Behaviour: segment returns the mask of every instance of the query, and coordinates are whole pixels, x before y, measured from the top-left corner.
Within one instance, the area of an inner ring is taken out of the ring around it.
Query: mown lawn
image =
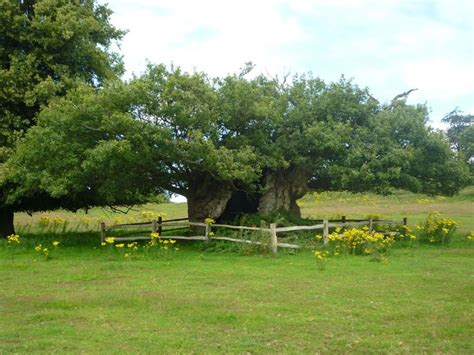
[[[211,251],[196,244],[179,245],[180,249],[172,258],[147,258],[130,260],[99,246],[98,220],[110,224],[146,218],[146,213],[162,213],[168,218],[186,217],[186,204],[168,204],[139,206],[126,216],[101,209],[93,209],[87,214],[56,211],[33,215],[17,214],[16,225],[23,242],[13,257],[5,241],[0,242],[0,353],[358,353],[474,353],[474,243],[464,238],[474,227],[474,187],[452,198],[434,198],[400,191],[387,197],[368,194],[331,193],[307,196],[299,202],[304,216],[316,218],[337,216],[362,217],[369,215],[398,219],[406,216],[412,225],[426,218],[430,211],[437,210],[461,223],[452,243],[449,247],[417,245],[413,248],[395,247],[389,256],[389,263],[371,262],[369,257],[347,256],[329,258],[324,271],[319,270],[310,250],[292,254],[281,252],[275,257]],[[62,241],[52,260],[46,261],[33,249],[36,244],[50,245],[55,238]],[[51,225],[40,225],[43,216],[48,216]],[[55,225],[54,218],[68,222]],[[221,250],[224,243],[213,249]]]
[[[444,248],[440,247],[419,246],[413,249],[394,249],[387,264],[369,261],[369,257],[347,256],[329,259],[324,271],[319,271],[310,252],[302,252],[292,255],[281,253],[277,257],[245,256],[229,253],[214,253],[199,251],[196,245],[181,246],[181,250],[170,259],[152,259],[126,260],[99,247],[67,245],[66,240],[50,261],[44,261],[30,248],[19,249],[12,262],[8,248],[0,246],[0,353],[67,353],[71,352],[100,353],[319,353],[474,353],[474,319],[473,309],[474,281],[474,248],[466,244]]]

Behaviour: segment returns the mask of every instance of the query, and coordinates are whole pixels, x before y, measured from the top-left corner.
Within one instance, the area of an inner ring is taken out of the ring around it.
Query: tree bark
[[[13,234],[15,234],[14,225],[14,214],[13,209],[6,207],[0,207],[0,238],[5,238]]]
[[[187,196],[188,203],[188,217],[190,221],[197,222],[203,222],[207,218],[211,218],[216,219],[220,217],[226,206],[232,194],[232,187],[230,183],[216,181],[213,179],[205,178],[203,179],[197,179],[189,184]]]
[[[305,193],[309,191],[309,188],[307,184],[310,174],[306,169],[299,167],[290,167],[289,169],[280,171],[272,172],[267,175],[264,180],[264,190],[259,202],[258,212],[262,214],[268,214],[277,210],[285,210],[298,217],[301,217],[300,209],[296,202],[299,198],[303,197]]]

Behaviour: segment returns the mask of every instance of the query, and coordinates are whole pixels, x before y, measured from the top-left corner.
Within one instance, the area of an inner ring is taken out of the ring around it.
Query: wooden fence
[[[318,230],[323,230],[323,241],[324,245],[328,245],[329,228],[340,227],[345,227],[368,226],[369,232],[373,231],[374,225],[407,225],[407,217],[400,221],[369,219],[365,220],[361,219],[346,219],[344,215],[341,219],[333,219],[313,220],[312,222],[323,221],[313,225],[279,227],[274,223],[270,224],[268,228],[264,227],[256,227],[238,226],[223,224],[210,224],[195,222],[191,222],[186,218],[167,220],[163,220],[161,217],[150,222],[119,224],[108,226],[103,223],[100,224],[101,237],[101,242],[104,242],[108,231],[116,229],[132,229],[139,228],[143,229],[147,228],[152,233],[159,233],[161,239],[190,240],[199,240],[208,242],[210,240],[222,240],[241,243],[255,244],[260,245],[264,244],[268,245],[273,254],[276,254],[278,247],[296,249],[303,248],[300,245],[278,242],[278,233],[283,233],[299,231]],[[269,233],[270,239],[268,244],[257,241],[220,236],[212,236],[211,229],[227,229],[257,231],[264,233]],[[163,232],[168,232],[187,229],[190,227],[202,227],[204,231],[204,235],[179,236],[163,235]],[[133,236],[114,237],[114,241],[150,240],[151,236],[138,236]]]

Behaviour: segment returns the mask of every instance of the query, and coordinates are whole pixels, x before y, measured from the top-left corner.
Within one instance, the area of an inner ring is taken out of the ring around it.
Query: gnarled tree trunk
[[[296,202],[300,198],[309,190],[307,183],[310,175],[309,171],[301,167],[290,167],[290,169],[272,172],[265,176],[263,193],[259,201],[258,212],[262,214],[267,214],[277,210],[283,210],[288,211],[294,215],[299,217],[301,216],[300,209]]]
[[[10,235],[15,234],[14,225],[14,214],[13,209],[6,207],[0,207],[0,236],[1,238],[5,238]]]
[[[232,187],[230,183],[226,182],[221,182],[208,178],[204,178],[202,179],[196,179],[190,183],[186,197],[188,202],[188,217],[190,221],[197,222],[203,222],[207,218],[211,218],[216,219],[220,217],[225,208],[226,205],[232,194]]]

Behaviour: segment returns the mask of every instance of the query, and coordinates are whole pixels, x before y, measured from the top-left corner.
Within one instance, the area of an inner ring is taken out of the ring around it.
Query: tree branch
[[[414,91],[418,90],[418,88],[414,88],[402,93],[395,96],[391,101],[391,106],[395,105],[396,101],[401,99],[406,100],[409,94]]]

